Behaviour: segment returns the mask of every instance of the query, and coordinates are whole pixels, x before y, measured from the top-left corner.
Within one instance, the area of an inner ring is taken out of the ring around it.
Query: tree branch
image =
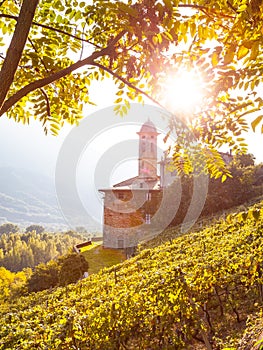
[[[24,0],[21,9],[19,17],[17,21],[16,27],[2,67],[0,74],[0,80],[2,85],[0,92],[0,109],[3,104],[7,94],[14,79],[14,76],[16,71],[23,52],[24,48],[31,26],[32,22],[35,12],[39,0]]]
[[[44,97],[46,101],[46,105],[47,115],[50,116],[51,114],[50,104],[48,96],[45,91],[45,90],[41,88],[40,90],[44,96]]]
[[[233,13],[234,11],[237,15],[237,11],[235,7],[228,1],[227,0],[227,4],[231,9],[232,11],[233,9]]]
[[[113,76],[115,78],[116,78],[128,86],[142,95],[143,95],[149,99],[163,109],[167,110],[166,109],[162,104],[149,95],[144,91],[139,88],[138,88],[131,83],[126,79],[120,76],[116,73],[110,69],[98,63],[94,62],[93,65],[107,72]]]
[[[112,39],[107,47],[99,51],[95,51],[93,54],[82,60],[80,60],[68,67],[52,74],[44,78],[35,81],[25,86],[18,91],[7,100],[5,101],[0,110],[0,117],[9,110],[12,106],[29,93],[35,90],[43,87],[61,78],[86,65],[95,65],[95,59],[104,56],[109,55],[112,51],[112,49],[115,45],[126,32],[124,29],[116,37]]]

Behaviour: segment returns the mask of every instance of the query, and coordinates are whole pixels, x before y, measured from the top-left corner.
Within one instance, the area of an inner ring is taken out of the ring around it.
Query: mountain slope
[[[2,167],[0,170],[0,222],[8,221],[26,225],[31,223],[35,223],[39,224],[43,223],[48,224],[66,224],[57,204],[56,195],[53,180],[43,175],[22,169],[7,167]]]
[[[118,265],[100,272],[65,289],[61,288],[28,296],[14,301],[0,317],[0,349],[18,349],[38,348],[59,349],[153,349],[214,349],[251,349],[260,335],[262,328],[253,328],[255,332],[247,342],[243,337],[249,315],[260,315],[263,305],[263,244],[262,240],[263,222],[263,211],[261,202],[247,211],[236,214],[230,214],[225,220],[221,220],[198,232],[187,234],[160,246],[144,250],[137,256]]]

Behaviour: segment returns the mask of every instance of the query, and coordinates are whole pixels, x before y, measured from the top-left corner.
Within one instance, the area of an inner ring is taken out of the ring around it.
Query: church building
[[[103,234],[103,243],[104,247],[120,249],[125,249],[135,247],[142,240],[147,239],[147,235],[151,233],[154,224],[152,218],[158,209],[162,196],[162,187],[164,182],[157,173],[157,166],[163,162],[158,163],[157,156],[157,138],[159,134],[156,129],[155,125],[149,120],[142,125],[138,133],[139,141],[138,175],[116,184],[111,188],[99,190],[104,194],[104,211]],[[165,170],[161,169],[160,173],[163,174]]]
[[[169,204],[167,201],[167,192],[164,190],[178,178],[177,172],[168,171],[171,160],[164,152],[164,156],[158,163],[157,154],[157,143],[158,133],[154,124],[148,119],[137,133],[139,137],[138,175],[116,184],[111,188],[98,190],[104,194],[103,238],[103,245],[106,247],[131,251],[137,246],[139,242],[151,239],[156,233],[160,233],[167,225],[166,218],[170,218],[169,224],[173,218],[174,210],[177,204],[173,197],[169,198]],[[231,153],[221,153],[223,159],[227,165],[233,158]],[[158,175],[157,169],[158,165],[160,169],[160,175]]]

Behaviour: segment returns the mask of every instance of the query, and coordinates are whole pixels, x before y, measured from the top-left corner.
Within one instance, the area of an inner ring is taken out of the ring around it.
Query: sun
[[[204,94],[203,89],[204,83],[201,77],[197,72],[193,71],[182,70],[176,74],[170,76],[166,79],[163,91],[164,103],[167,108],[174,113],[188,115],[189,117],[196,112],[200,107],[204,98]]]

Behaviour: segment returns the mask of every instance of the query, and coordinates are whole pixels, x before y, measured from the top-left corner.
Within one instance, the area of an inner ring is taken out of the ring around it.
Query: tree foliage
[[[41,263],[46,263],[49,261],[67,253],[75,245],[82,242],[84,238],[79,234],[75,233],[62,233],[64,234],[56,233],[36,233],[34,230],[33,232],[9,234],[2,234],[0,237],[0,265],[11,271],[20,271],[27,267],[33,268]]]
[[[88,272],[88,263],[85,259],[83,255],[75,253],[69,253],[69,254],[62,256],[57,260],[51,260],[46,264],[42,263],[37,266],[28,280],[27,287],[29,292],[35,292],[40,291],[58,286],[65,286],[71,283],[75,283],[83,277],[84,272]]]
[[[76,253],[71,253],[66,256],[61,258],[59,261],[61,266],[59,276],[59,284],[63,286],[64,284],[64,286],[68,284],[77,282],[79,280],[83,277],[84,272],[87,272],[89,267],[88,263],[84,257],[83,255]]]
[[[40,225],[33,224],[27,227],[25,232],[27,233],[30,232],[34,231],[38,234],[42,233],[46,230],[45,229],[44,227]]]
[[[246,152],[247,148],[243,133],[249,130],[248,114],[256,113],[250,127],[254,130],[260,126],[263,132],[262,98],[261,91],[263,73],[262,32],[263,6],[261,0],[224,1],[205,0],[148,0],[126,1],[94,0],[89,2],[74,0],[74,6],[67,0],[50,1],[24,0],[20,2],[13,0],[3,0],[0,7],[0,30],[3,35],[0,40],[4,48],[0,58],[0,79],[1,83],[0,104],[0,116],[6,113],[8,117],[26,123],[33,117],[41,121],[45,131],[56,135],[65,121],[73,124],[78,122],[82,116],[84,106],[94,102],[89,98],[93,81],[100,81],[111,76],[116,86],[115,112],[123,116],[127,112],[131,101],[143,101],[143,95],[165,108],[169,108],[164,102],[167,77],[172,77],[182,70],[190,70],[202,76],[204,97],[199,106],[191,115],[180,115],[180,123],[170,115],[169,128],[179,133],[173,152],[174,163],[188,173],[194,171],[193,164],[206,163],[202,167],[214,177],[226,178],[229,174],[217,150],[226,143],[235,153]],[[8,51],[4,41],[12,37]]]
[[[74,0],[74,6],[67,0],[52,1],[48,0],[24,0],[20,2],[12,0],[3,0],[0,7],[0,18],[1,44],[12,35],[12,40],[7,51],[5,46],[1,58],[1,73],[0,116],[5,113],[19,121],[28,122],[31,115],[43,122],[45,130],[56,133],[65,120],[71,123],[77,123],[82,114],[83,104],[92,103],[89,98],[90,85],[93,80],[103,80],[105,76],[111,75],[117,87],[117,97],[115,103],[125,103],[117,108],[119,113],[125,113],[130,100],[135,100],[145,94],[157,102],[162,100],[160,93],[167,77],[184,68],[197,70],[201,72],[205,80],[207,94],[203,108],[191,122],[197,137],[215,146],[227,142],[234,147],[244,147],[241,132],[248,129],[245,114],[262,109],[263,101],[258,89],[262,82],[262,0],[201,1],[169,0],[106,1],[96,0],[89,2]],[[253,130],[261,123],[263,116],[259,115],[252,123]]]
[[[59,270],[59,266],[57,262],[53,261],[51,261],[46,264],[42,263],[36,266],[36,267],[32,274],[29,278],[27,282],[27,288],[28,292],[36,292],[55,287],[58,283]]]
[[[0,267],[0,305],[6,301],[6,300],[11,299],[17,297],[20,293],[22,288],[25,286],[27,278],[27,273],[23,271],[22,271],[15,273],[9,271],[3,267]]]
[[[208,191],[206,197],[204,207],[201,213],[200,218],[218,214],[237,206],[244,205],[254,198],[254,199],[263,194],[262,182],[257,181],[260,179],[259,171],[262,165],[253,165],[253,155],[242,155],[244,154],[234,156],[232,162],[227,165],[227,169],[233,176],[223,183],[220,179],[209,179]],[[193,199],[194,181],[193,175],[187,176],[185,175],[181,177],[182,195],[179,207],[173,220],[170,226],[175,226],[182,223],[189,208],[190,204]],[[175,194],[178,190],[173,183],[168,190],[171,194]],[[197,208],[199,204],[199,198],[196,198],[195,204]]]
[[[233,160],[234,164],[235,164],[240,167],[244,167],[253,166],[255,165],[255,158],[253,154],[237,154],[234,158]]]
[[[19,231],[19,227],[15,224],[11,223],[5,223],[0,226],[0,234],[4,234],[4,233],[8,234],[11,233],[15,233]]]

